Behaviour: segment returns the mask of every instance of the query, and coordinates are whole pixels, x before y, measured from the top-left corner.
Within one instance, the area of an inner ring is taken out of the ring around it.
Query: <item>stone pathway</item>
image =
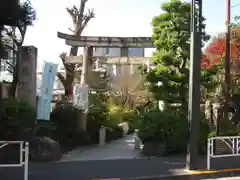
[[[140,151],[134,150],[134,135],[127,135],[127,136],[121,139],[113,141],[108,144],[107,144],[102,147],[95,146],[95,147],[78,149],[70,152],[66,154],[62,157],[61,161],[83,161],[100,160],[104,160],[123,159],[132,159],[140,155]]]

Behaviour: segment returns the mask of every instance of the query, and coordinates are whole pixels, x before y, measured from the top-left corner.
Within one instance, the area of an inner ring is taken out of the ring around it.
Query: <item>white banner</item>
[[[40,88],[40,92],[38,101],[37,118],[37,119],[42,120],[50,120],[51,106],[52,97],[53,87],[55,82],[58,64],[51,63],[49,62],[45,62],[44,64],[44,68],[42,76],[42,83]]]
[[[76,84],[73,89],[73,105],[80,109],[82,109],[86,111],[87,113],[88,109],[88,85],[86,85]]]

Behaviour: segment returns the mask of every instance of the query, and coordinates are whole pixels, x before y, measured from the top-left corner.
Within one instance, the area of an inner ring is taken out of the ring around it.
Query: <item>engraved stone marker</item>
[[[36,78],[37,58],[37,48],[33,46],[23,46],[21,49],[20,55],[21,61],[20,59],[19,70],[19,82],[17,90],[17,95],[18,99],[26,102],[35,107],[36,107]]]

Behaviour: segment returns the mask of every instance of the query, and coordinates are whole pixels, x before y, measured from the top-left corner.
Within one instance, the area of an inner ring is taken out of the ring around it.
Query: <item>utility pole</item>
[[[226,0],[226,45],[225,62],[225,98],[224,115],[224,121],[227,122],[228,120],[229,100],[230,101],[231,86],[230,69],[230,59],[231,61],[230,52],[230,20],[231,12],[230,14],[231,8],[231,0]]]
[[[199,10],[198,18],[199,24],[198,32],[199,32],[200,42],[200,46],[201,46],[201,42],[202,36],[201,38],[202,34],[202,30],[201,32],[202,29],[200,27],[202,24],[202,0],[196,0],[198,4]]]
[[[199,29],[196,28],[196,24],[197,24],[195,15],[196,13],[196,0],[192,0],[191,17],[191,33],[190,54],[190,62],[189,83],[189,99],[188,112],[189,132],[189,136],[190,134],[189,140],[187,156],[186,161],[186,168],[190,170],[194,170],[198,169],[198,144],[199,136],[200,114],[200,67],[201,45],[201,39]],[[202,5],[201,1],[199,4]],[[201,9],[201,7],[198,8]]]

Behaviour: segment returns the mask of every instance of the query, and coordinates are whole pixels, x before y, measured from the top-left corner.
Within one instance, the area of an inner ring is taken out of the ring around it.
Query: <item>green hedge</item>
[[[143,143],[143,144],[147,142],[160,143],[164,143],[166,146],[166,152],[167,154],[178,153],[185,153],[187,148],[188,139],[189,139],[188,123],[187,118],[184,118],[175,116],[173,112],[169,112],[169,111],[162,112],[158,110],[154,110],[149,112],[144,115],[139,127],[139,133],[138,131],[139,136]],[[203,121],[200,126],[200,152],[204,152],[206,150],[206,146],[207,138],[209,131],[208,124]]]

